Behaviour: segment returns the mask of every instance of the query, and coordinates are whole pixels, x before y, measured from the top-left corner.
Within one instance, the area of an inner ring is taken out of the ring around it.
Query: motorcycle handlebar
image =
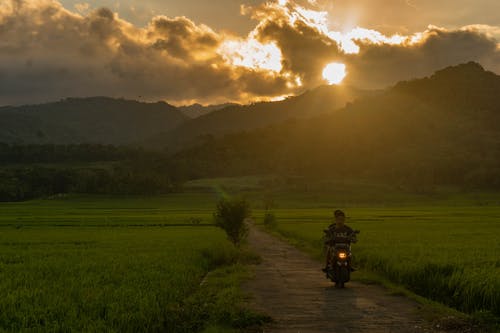
[[[354,229],[353,234],[360,234],[360,231],[359,230],[355,230]],[[329,231],[330,230],[326,229],[322,231],[326,234],[330,233],[329,232]]]

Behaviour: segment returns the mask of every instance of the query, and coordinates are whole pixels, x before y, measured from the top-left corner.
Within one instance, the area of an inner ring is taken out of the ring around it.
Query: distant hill
[[[104,97],[94,97],[90,98],[69,98],[58,102],[36,105],[30,105],[15,107],[0,107],[0,142],[21,144],[38,143],[54,143],[59,144],[82,143],[95,143],[121,145],[129,144],[142,141],[149,136],[167,131],[176,127],[188,119],[180,110],[164,102],[152,103],[145,103],[122,99],[115,99]]]
[[[179,110],[183,112],[183,115],[184,114],[190,118],[197,118],[201,116],[206,115],[214,111],[220,110],[227,107],[232,106],[238,106],[238,104],[232,103],[228,103],[217,105],[212,105],[204,106],[200,104],[196,103],[188,106],[182,106],[178,107]]]
[[[197,176],[216,176],[273,173],[321,177],[326,176],[368,178],[394,183],[409,183],[418,188],[423,188],[437,184],[457,184],[500,188],[500,76],[484,70],[478,63],[468,63],[440,70],[430,77],[400,83],[380,94],[361,98],[338,111],[323,114],[309,119],[291,120],[262,129],[227,135],[222,138],[207,138],[197,146],[178,153],[174,159],[185,165],[189,165],[191,174]],[[189,121],[179,128],[193,125]]]
[[[294,118],[306,118],[341,108],[358,97],[368,93],[351,88],[325,86],[279,102],[258,103],[250,105],[227,104],[204,106],[197,104],[177,108],[164,102],[150,103],[103,97],[79,98],[70,98],[57,102],[44,104],[13,107],[0,107],[0,142],[22,144],[41,143],[69,144],[80,143],[92,143],[122,145],[139,145],[149,148],[167,148],[178,150],[187,145],[196,143],[199,137],[205,135],[220,135],[264,127]]]
[[[448,109],[450,108],[459,109],[466,112],[471,112],[478,116],[481,111],[500,113],[499,104],[500,83],[499,76],[493,72],[487,71],[479,64],[474,62],[470,62],[461,65],[445,68],[426,78],[398,83],[394,88],[394,92],[413,95],[419,99],[431,104]]]
[[[151,138],[146,145],[162,148],[167,147],[177,148],[196,143],[202,137],[206,135],[218,136],[230,133],[266,127],[273,124],[277,124],[290,119],[303,119],[313,117],[328,112],[334,111],[343,107],[347,104],[362,96],[373,94],[373,92],[363,91],[348,87],[338,86],[322,86],[298,96],[291,97],[283,101],[275,102],[265,102],[248,105],[237,105],[229,106],[191,120],[182,124],[176,129]]]

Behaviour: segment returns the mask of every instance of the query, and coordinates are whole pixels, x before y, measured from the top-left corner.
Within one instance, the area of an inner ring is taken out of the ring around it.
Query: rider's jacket
[[[327,236],[325,240],[325,243],[330,246],[348,246],[352,242],[356,242],[356,238],[353,229],[345,225],[339,228],[335,224],[329,225]]]

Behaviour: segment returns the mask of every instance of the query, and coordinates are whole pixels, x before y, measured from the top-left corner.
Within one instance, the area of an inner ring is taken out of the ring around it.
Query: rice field
[[[424,297],[437,301],[462,311],[496,321],[500,318],[500,196],[496,194],[475,194],[443,193],[429,196],[404,193],[374,186],[364,187],[345,185],[342,191],[323,191],[309,187],[281,190],[266,189],[259,178],[203,180],[189,184],[185,193],[151,197],[63,196],[20,203],[0,203],[0,331],[25,331],[148,332],[229,332],[259,321],[259,317],[238,306],[242,296],[238,287],[246,274],[245,267],[239,264],[241,253],[228,242],[223,232],[213,226],[213,212],[217,198],[228,192],[246,196],[252,205],[255,221],[262,221],[265,212],[262,208],[270,203],[277,222],[274,230],[318,258],[322,257],[322,230],[331,223],[333,210],[342,207],[348,215],[348,224],[361,231],[358,244],[353,247],[356,263],[362,270],[353,276],[373,272]]]
[[[226,327],[238,326],[241,320],[248,320],[249,315],[239,308],[239,282],[245,275],[245,269],[237,263],[240,253],[227,240],[224,232],[209,225],[212,209],[212,198],[193,195],[160,198],[135,198],[71,197],[0,205],[0,331],[107,332],[196,332],[215,327],[217,332]]]

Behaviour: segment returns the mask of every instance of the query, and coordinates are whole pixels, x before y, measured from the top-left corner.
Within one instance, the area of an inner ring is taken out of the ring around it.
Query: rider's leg
[[[357,270],[357,269],[353,264],[353,257],[351,254],[350,263],[351,272],[353,272]]]
[[[326,252],[326,258],[325,267],[323,269],[324,273],[325,272],[327,271],[330,264],[331,254],[331,250],[328,248]]]

